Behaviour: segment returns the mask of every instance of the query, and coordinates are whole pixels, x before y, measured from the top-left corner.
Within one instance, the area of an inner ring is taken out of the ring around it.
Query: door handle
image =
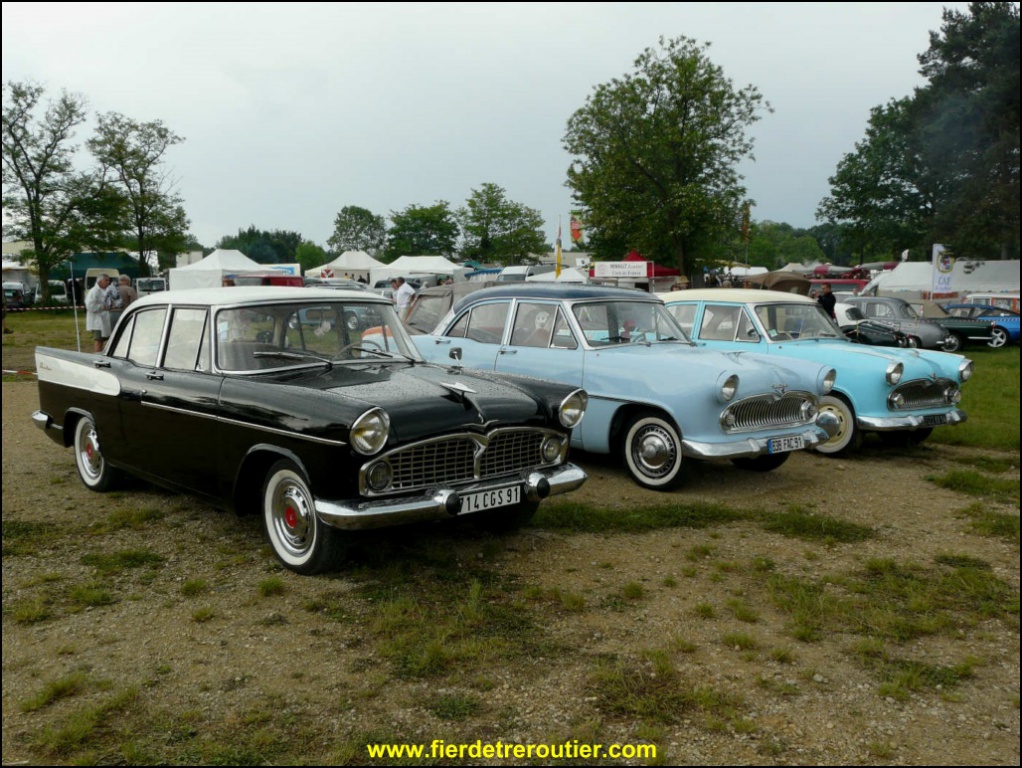
[[[146,374],[147,380],[151,380],[160,381],[164,380],[164,375],[159,373],[151,372]]]
[[[439,345],[441,344],[445,344],[449,345],[452,341],[449,339],[445,339],[439,338],[435,340],[435,344]]]
[[[111,368],[111,363],[107,361],[100,360],[96,360],[94,363],[94,367],[99,368]]]
[[[516,350],[500,349],[499,354],[504,355],[516,355],[518,350]]]

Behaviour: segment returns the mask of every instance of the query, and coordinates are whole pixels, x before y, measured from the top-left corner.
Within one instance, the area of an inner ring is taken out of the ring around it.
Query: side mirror
[[[462,349],[459,347],[454,347],[449,353],[449,357],[453,360],[460,362],[462,358]]]

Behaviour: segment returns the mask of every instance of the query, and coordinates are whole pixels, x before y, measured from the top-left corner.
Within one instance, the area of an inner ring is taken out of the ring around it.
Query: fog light
[[[546,438],[543,443],[541,449],[541,456],[544,463],[553,463],[557,461],[560,456],[563,444],[560,438],[550,436]]]
[[[735,415],[729,410],[721,414],[721,423],[725,429],[731,429],[735,427],[736,421]]]
[[[961,392],[957,387],[951,386],[946,389],[944,394],[945,400],[948,404],[958,404],[961,400]]]
[[[900,393],[896,393],[890,396],[889,401],[892,407],[898,409],[903,408],[905,401],[904,395]]]
[[[391,466],[386,461],[381,461],[370,468],[367,474],[367,483],[372,490],[378,492],[385,490],[389,487],[393,479],[393,474]]]
[[[801,407],[803,420],[808,422],[813,420],[816,417],[818,410],[815,404],[809,401],[805,401]]]

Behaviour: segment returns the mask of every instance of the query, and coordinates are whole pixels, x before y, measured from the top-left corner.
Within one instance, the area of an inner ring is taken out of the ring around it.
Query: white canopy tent
[[[464,274],[469,270],[454,263],[442,256],[403,256],[390,263],[372,271],[371,284],[375,285],[379,280],[387,280],[400,276],[404,277],[415,276],[448,276],[459,282],[465,279]]]
[[[266,267],[249,258],[239,251],[218,249],[203,259],[187,266],[169,269],[169,288],[173,290],[207,287],[217,287],[222,285],[224,277],[237,274],[266,271]]]
[[[957,259],[952,270],[951,285],[952,291],[960,296],[967,293],[984,292],[1018,292],[1020,285],[1020,261],[976,261]],[[902,262],[892,270],[881,273],[863,288],[862,294],[875,293],[879,295],[900,295],[906,298],[923,298],[922,294],[929,294],[933,284],[933,267],[931,262]]]
[[[583,284],[589,282],[589,278],[587,273],[571,267],[562,268],[559,278],[555,271],[546,272],[526,277],[526,282],[554,282],[560,284],[572,283],[573,284]]]
[[[305,276],[325,278],[341,278],[347,276],[357,279],[362,277],[368,280],[371,270],[386,266],[364,251],[345,251],[335,259],[327,264],[307,271]]]

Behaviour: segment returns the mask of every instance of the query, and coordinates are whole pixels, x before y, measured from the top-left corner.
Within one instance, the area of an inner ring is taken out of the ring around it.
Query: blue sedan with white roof
[[[849,341],[817,302],[802,295],[772,291],[707,289],[679,291],[660,295],[672,315],[698,343],[714,349],[757,351],[778,360],[795,358],[834,367],[838,373],[836,385],[821,401],[821,410],[837,417],[840,425],[834,437],[814,448],[824,454],[841,454],[858,448],[864,433],[873,432],[891,443],[919,443],[931,434],[933,428],[957,424],[967,417],[957,406],[961,398],[960,386],[972,376],[972,362],[962,356],[929,350],[863,346]]]

